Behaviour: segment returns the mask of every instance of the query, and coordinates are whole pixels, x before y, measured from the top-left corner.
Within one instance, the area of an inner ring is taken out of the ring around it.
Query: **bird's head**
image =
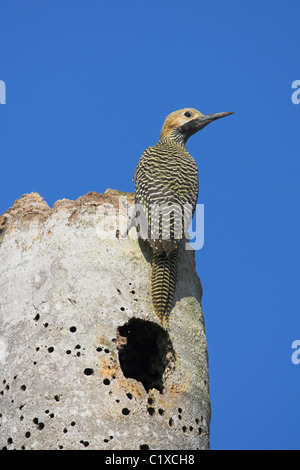
[[[230,112],[226,112],[205,115],[193,108],[185,108],[173,112],[167,116],[162,128],[160,136],[160,140],[166,138],[179,144],[184,145],[190,136],[202,129],[211,122],[234,113]]]

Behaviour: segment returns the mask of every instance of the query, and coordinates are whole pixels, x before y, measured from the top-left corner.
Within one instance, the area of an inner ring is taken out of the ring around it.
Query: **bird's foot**
[[[136,225],[134,207],[132,207],[128,204],[126,204],[126,207],[127,215],[129,219],[126,230],[121,234],[121,238],[126,238],[128,235],[132,227],[136,227]]]

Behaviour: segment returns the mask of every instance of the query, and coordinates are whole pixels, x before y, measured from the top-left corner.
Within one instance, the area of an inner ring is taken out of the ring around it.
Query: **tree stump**
[[[202,287],[195,269],[194,251],[181,250],[177,284],[169,331],[162,328],[152,308],[150,287],[151,253],[146,242],[137,240],[135,228],[125,240],[119,235],[128,223],[124,200],[133,205],[133,195],[108,189],[104,194],[90,193],[74,201],[64,199],[56,202],[52,210],[37,192],[22,196],[0,219],[0,449],[113,449],[188,450],[209,448],[210,401],[209,396],[207,348],[201,304]]]

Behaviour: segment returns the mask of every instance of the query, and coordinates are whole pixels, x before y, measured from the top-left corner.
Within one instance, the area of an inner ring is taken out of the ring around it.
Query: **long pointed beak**
[[[210,123],[216,120],[235,113],[231,112],[222,112],[220,113],[208,114],[198,118],[199,122],[200,129],[201,129]]]
[[[203,128],[210,123],[216,120],[235,113],[231,112],[221,112],[223,113],[219,113],[204,115],[200,116],[191,120],[184,124],[179,128],[181,133],[184,137],[183,139],[186,144],[187,139],[191,136]]]

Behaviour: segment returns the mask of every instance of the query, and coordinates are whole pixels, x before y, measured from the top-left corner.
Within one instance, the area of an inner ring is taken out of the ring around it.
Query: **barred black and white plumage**
[[[135,189],[135,204],[143,207],[147,226],[146,238],[153,251],[151,283],[152,299],[154,310],[158,316],[162,325],[169,327],[169,320],[176,284],[179,245],[183,240],[184,232],[190,224],[196,207],[198,195],[198,170],[196,162],[186,149],[185,144],[188,138],[214,120],[232,113],[221,113],[203,116],[199,111],[192,108],[186,108],[170,114],[165,120],[158,143],[152,147],[148,147],[143,153],[139,161],[133,178],[136,182]],[[169,219],[169,224],[162,223]]]

